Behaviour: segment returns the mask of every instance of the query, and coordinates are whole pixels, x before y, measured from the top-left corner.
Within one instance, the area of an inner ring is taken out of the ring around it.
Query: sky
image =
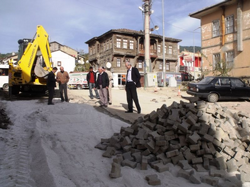
[[[139,31],[144,29],[144,16],[138,7],[143,5],[143,0],[91,0],[37,0],[0,0],[0,53],[18,52],[18,40],[24,38],[33,38],[36,32],[37,25],[42,25],[50,36],[50,42],[55,41],[68,46],[76,50],[84,50],[85,53],[88,53],[88,47],[85,42],[94,37],[99,36],[112,29],[116,29],[125,28]],[[224,0],[164,0],[164,14],[165,36],[173,38],[181,39],[180,45],[185,46],[200,46],[200,29],[197,28],[200,26],[200,20],[189,17],[189,14],[223,1]],[[163,16],[162,11],[162,0],[152,0],[152,9],[155,12],[151,15],[150,26],[152,29],[156,24],[160,29],[152,32],[155,34],[163,35],[162,20]]]

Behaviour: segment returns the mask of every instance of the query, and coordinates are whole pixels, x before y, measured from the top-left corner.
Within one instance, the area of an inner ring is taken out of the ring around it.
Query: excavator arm
[[[22,80],[22,83],[25,84],[30,83],[32,78],[31,75],[33,69],[37,77],[44,77],[51,69],[52,68],[50,60],[51,59],[51,55],[48,38],[48,34],[42,26],[37,26],[37,31],[35,37],[35,38],[32,43],[29,43],[24,53],[18,63],[19,68],[22,72],[21,76]],[[38,52],[39,50],[43,58],[38,58],[36,62],[35,61]]]
[[[16,66],[12,63],[9,64],[9,78],[10,94],[18,94],[20,90],[26,92],[35,90],[40,92],[46,90],[46,75],[52,70],[51,53],[49,45],[48,35],[44,28],[41,25],[37,26],[37,31],[33,39],[34,40],[27,39],[19,40],[18,43],[20,44],[19,49],[19,60]]]

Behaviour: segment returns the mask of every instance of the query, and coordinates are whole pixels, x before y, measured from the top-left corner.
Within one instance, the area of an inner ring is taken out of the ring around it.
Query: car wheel
[[[212,93],[208,95],[208,101],[213,103],[218,101],[219,96],[217,94],[213,93]]]

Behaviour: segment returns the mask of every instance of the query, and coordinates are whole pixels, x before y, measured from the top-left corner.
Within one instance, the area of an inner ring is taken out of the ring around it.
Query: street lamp
[[[164,20],[164,0],[162,0],[162,25],[163,29],[162,27],[163,33],[163,87],[166,87],[166,76],[165,78],[166,74],[166,69],[165,54],[165,35]]]

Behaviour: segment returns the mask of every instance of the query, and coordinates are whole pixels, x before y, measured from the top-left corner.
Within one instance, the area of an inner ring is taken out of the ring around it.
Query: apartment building
[[[106,66],[107,61],[111,63],[111,70],[113,74],[114,80],[114,84],[117,85],[124,84],[124,77],[127,71],[125,66],[125,62],[130,62],[133,66],[138,68],[139,71],[142,76],[142,82],[143,84],[144,66],[144,57],[145,53],[144,48],[144,34],[143,32],[126,29],[113,29],[97,37],[94,37],[84,43],[88,44],[89,52],[89,61],[96,71],[99,66]],[[163,39],[161,35],[150,34],[150,53],[151,65],[150,63],[151,72],[155,72],[163,71]],[[166,72],[176,72],[176,68],[178,60],[178,43],[182,40],[171,38],[165,37],[165,48]]]
[[[227,66],[233,68],[230,72],[230,76],[241,77],[245,77],[249,76],[250,68],[250,51],[249,53],[250,45],[250,0],[226,0],[211,6],[190,14],[190,17],[196,18],[201,20],[201,39],[202,49],[201,51],[204,56],[202,66],[203,70],[205,69],[212,70],[215,66],[216,63],[226,62]]]

